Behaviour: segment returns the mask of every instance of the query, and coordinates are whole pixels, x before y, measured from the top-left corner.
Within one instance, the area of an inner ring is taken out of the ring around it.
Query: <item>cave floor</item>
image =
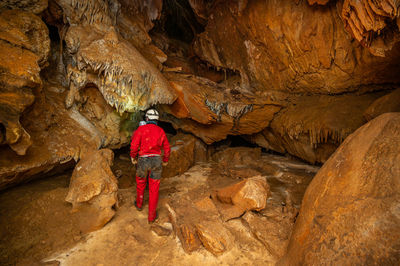
[[[179,240],[173,232],[165,236],[158,236],[147,222],[147,203],[140,213],[133,205],[135,189],[132,174],[132,166],[125,156],[116,156],[113,171],[120,171],[119,207],[113,219],[104,228],[84,235],[79,229],[79,213],[71,213],[71,206],[64,200],[68,190],[70,172],[26,184],[4,191],[0,195],[0,224],[1,228],[0,255],[0,264],[5,265],[13,264],[22,265],[48,264],[75,265],[135,265],[139,264],[152,265],[185,265],[189,264],[226,265],[273,265],[276,259],[267,248],[242,221],[240,217],[222,223],[234,236],[233,246],[220,256],[215,256],[203,248],[188,254],[183,249]],[[166,205],[173,198],[195,198],[210,197],[211,190],[238,182],[238,178],[228,174],[215,163],[199,163],[181,175],[162,180],[160,189],[159,218],[156,224],[164,228],[166,232],[173,230],[169,220]],[[267,177],[274,201],[283,201],[284,193],[290,193],[294,206],[299,207],[305,190],[318,168],[280,156],[270,155],[263,155],[257,170]],[[184,209],[179,211],[185,213]]]

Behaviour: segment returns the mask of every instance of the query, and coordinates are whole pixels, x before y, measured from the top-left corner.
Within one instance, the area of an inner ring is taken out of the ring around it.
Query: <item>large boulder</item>
[[[93,231],[102,228],[115,214],[113,207],[118,204],[117,192],[118,190],[118,182],[116,178],[113,174],[110,168],[112,164],[114,155],[112,151],[108,149],[104,149],[95,151],[88,152],[76,166],[71,178],[68,194],[65,201],[72,203],[73,211],[80,211],[83,218],[81,222],[81,229],[86,232]]]
[[[309,265],[313,264],[360,265],[370,264],[389,265],[398,265],[400,261],[400,131],[400,113],[388,113],[380,116],[360,128],[346,139],[338,149],[319,171],[310,184],[304,196],[302,206],[291,237],[287,253],[281,263],[283,265]]]

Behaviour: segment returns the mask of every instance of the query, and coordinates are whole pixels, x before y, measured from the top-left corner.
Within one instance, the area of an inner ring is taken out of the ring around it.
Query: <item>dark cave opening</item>
[[[5,141],[6,137],[6,131],[5,127],[1,122],[0,125],[0,145]]]
[[[163,121],[158,121],[158,126],[159,126],[164,130],[167,135],[176,135],[177,133],[176,129],[173,127],[171,123]]]
[[[60,38],[59,34],[58,29],[57,27],[49,24],[46,24],[47,27],[49,31],[49,36],[52,44],[53,43],[58,43],[60,42]]]
[[[195,35],[204,31],[204,26],[200,24],[197,20],[195,15],[188,1],[189,0],[164,0],[161,18],[155,22],[155,26],[152,31],[155,32],[165,32],[169,37],[183,41],[187,43],[191,43],[195,36]]]

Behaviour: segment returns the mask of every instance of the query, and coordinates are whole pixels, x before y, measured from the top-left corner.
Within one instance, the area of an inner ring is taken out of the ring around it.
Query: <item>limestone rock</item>
[[[225,203],[230,203],[238,207],[244,211],[253,210],[260,211],[266,207],[266,201],[268,197],[269,191],[269,187],[266,181],[265,177],[259,176],[255,176],[242,181],[231,186],[226,187],[218,190],[217,192],[217,196],[219,200]]]
[[[260,242],[264,244],[268,251],[277,259],[281,258],[285,254],[289,239],[293,223],[285,220],[276,220],[269,218],[250,212],[246,212],[242,217],[242,221],[249,227],[251,232]]]
[[[4,0],[0,5],[0,10],[4,8],[11,9],[17,9],[25,11],[35,13],[33,14],[38,14],[42,12],[47,8],[48,4],[48,0]]]
[[[399,18],[399,5],[397,1],[393,0],[384,0],[374,1],[368,0],[364,1],[344,0],[341,12],[345,28],[363,45],[369,49],[371,53],[377,56],[385,56],[400,39],[396,22]],[[387,30],[393,26],[397,28],[397,30]]]
[[[325,264],[377,264],[394,265],[400,263],[400,221],[399,208],[400,196],[399,192],[400,162],[399,152],[400,146],[400,113],[387,113],[376,118],[360,128],[347,138],[333,155],[323,166],[309,185],[304,196],[302,206],[293,231],[287,253],[280,264],[284,265]]]
[[[169,162],[167,166],[163,167],[162,176],[166,178],[167,177],[171,177],[177,175],[182,174],[190,168],[194,164],[195,146],[198,140],[193,136],[189,134],[182,134],[182,133],[173,137],[170,142],[171,148],[171,152]]]
[[[364,115],[365,119],[369,121],[375,118],[384,113],[393,112],[400,112],[400,88],[397,88],[397,89],[388,94],[381,97],[376,100],[365,110]]]
[[[151,230],[157,234],[159,236],[169,236],[171,234],[171,230],[159,225],[155,224],[151,226]]]
[[[391,35],[399,32],[396,22],[398,5],[395,0],[369,1],[348,1],[343,4],[343,12],[341,3],[319,7],[311,6],[305,1],[249,1],[241,13],[239,6],[223,1],[214,4],[208,11],[208,19],[205,31],[196,36],[193,46],[196,55],[216,67],[241,73],[241,87],[254,91],[258,91],[260,95],[275,94],[277,90],[295,93],[301,92],[333,94],[357,90],[357,86],[371,84],[395,83],[400,81],[398,62],[400,54],[398,46],[393,46],[392,51],[385,53],[385,58],[377,57],[370,53],[370,47],[366,48],[353,41],[344,27],[341,16],[345,13],[351,20],[344,19],[345,24],[353,22],[358,26],[354,27],[354,35],[361,30],[363,38],[372,37],[372,44],[382,42],[383,51],[392,46]],[[385,25],[376,24],[375,32],[370,26],[382,21]],[[348,3],[350,9],[344,9]],[[327,1],[316,1],[322,3]]]
[[[37,89],[41,87],[42,82],[39,75],[40,71],[40,67],[47,59],[50,46],[50,42],[46,25],[42,22],[40,18],[30,13],[17,10],[6,10],[1,12],[0,17],[0,67],[2,70],[0,74],[0,92],[1,98],[0,102],[2,106],[0,113],[0,123],[5,127],[5,136],[0,137],[0,144],[8,144],[19,155],[24,155],[32,143],[31,136],[20,124],[20,117],[26,108],[32,104],[35,98],[31,89]]]
[[[0,25],[0,39],[4,40],[17,46],[30,51],[38,56],[37,62],[34,62],[41,66],[47,61],[50,50],[50,41],[48,29],[44,22],[37,16],[31,13],[18,10],[6,10],[1,12]]]
[[[128,111],[129,112],[144,110],[153,105],[162,103],[167,104],[171,104],[176,98],[167,81],[158,70],[139,53],[136,48],[128,43],[123,39],[119,39],[117,34],[113,28],[106,32],[97,32],[88,26],[77,26],[69,28],[66,37],[67,49],[74,54],[73,61],[80,66],[77,68],[69,64],[68,71],[68,75],[71,82],[70,91],[66,100],[67,107],[71,107],[75,100],[79,100],[79,90],[85,87],[87,84],[92,83],[97,86],[107,102],[120,112]]]
[[[185,252],[190,253],[201,248],[202,246],[214,255],[218,256],[230,249],[232,245],[233,238],[229,231],[224,227],[219,217],[218,211],[212,200],[208,197],[199,198],[194,195],[193,196],[197,198],[192,198],[189,195],[181,194],[170,201],[166,206],[169,212],[169,217],[174,229],[175,233],[179,239]]]
[[[85,100],[77,106],[79,113],[89,121],[96,129],[102,137],[102,146],[110,148],[118,148],[125,143],[129,143],[129,139],[128,134],[121,129],[125,117],[119,115],[105,100],[99,90],[94,86],[89,86],[81,90],[81,97]]]
[[[237,165],[239,166],[242,165],[251,165],[251,163],[261,158],[261,149],[259,148],[236,147],[231,147],[233,148],[227,148],[214,154],[212,157],[213,160],[219,163],[222,167],[229,166],[231,167]]]
[[[235,205],[220,203],[216,203],[217,207],[222,220],[225,222],[226,222],[232,219],[240,217],[246,211],[241,208],[241,207]]]
[[[305,160],[311,163],[321,162],[325,162],[345,138],[366,122],[363,116],[363,114],[370,104],[382,94],[378,93],[372,93],[374,94],[335,96],[304,96],[297,99],[287,108],[283,110],[275,117],[271,123],[270,129],[266,129],[261,133],[268,144],[267,148],[282,152],[282,148],[289,153]]]
[[[175,127],[194,134],[208,144],[224,139],[229,135],[251,134],[259,131],[268,126],[273,117],[273,115],[281,109],[282,102],[268,99],[259,98],[252,94],[243,92],[211,81],[207,79],[190,75],[168,73],[167,77],[178,96],[177,100],[170,106],[163,106],[165,112],[172,115],[167,118]]]
[[[197,235],[195,227],[190,223],[185,222],[184,216],[182,216],[182,213],[176,213],[180,209],[171,207],[169,204],[165,204],[169,212],[168,214],[171,223],[172,223],[174,231],[176,235],[179,239],[185,252],[190,253],[197,250],[201,247],[201,243]],[[190,216],[188,214],[187,218]]]
[[[228,230],[218,221],[203,221],[196,224],[197,233],[203,245],[208,251],[217,256],[220,255],[229,249],[232,245],[232,240],[233,242],[232,236]]]
[[[85,154],[89,150],[95,150],[102,146],[103,141],[106,137],[85,117],[75,108],[66,111],[64,104],[65,94],[63,94],[47,91],[47,84],[42,92],[38,94],[29,114],[25,116],[21,119],[21,123],[31,137],[32,144],[24,156],[19,156],[11,149],[2,147],[0,154],[0,189],[2,189],[35,178],[53,174],[66,169],[73,167],[73,161],[78,161],[81,155]]]
[[[82,212],[86,219],[82,223],[83,230],[88,232],[100,229],[114,216],[115,212],[112,208],[114,205],[118,205],[117,190],[118,192],[118,182],[110,169],[113,159],[113,151],[106,149],[86,153],[75,168],[71,178],[70,185],[66,201],[72,203],[73,211],[78,211]]]

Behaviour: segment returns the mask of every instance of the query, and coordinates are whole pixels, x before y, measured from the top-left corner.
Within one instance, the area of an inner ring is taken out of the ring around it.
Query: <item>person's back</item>
[[[165,132],[161,127],[157,126],[158,113],[155,109],[151,109],[146,112],[146,125],[139,126],[132,136],[131,147],[130,153],[132,162],[134,165],[138,164],[136,172],[137,193],[136,198],[135,205],[138,210],[142,210],[144,190],[145,190],[147,177],[149,177],[149,208],[148,221],[153,223],[157,216],[156,210],[158,201],[158,194],[162,170],[162,165],[166,165],[168,163],[170,152],[170,147]],[[161,149],[165,150],[162,160],[161,158]],[[137,154],[139,158],[136,160]]]
[[[134,158],[136,157],[135,151],[139,150],[138,151],[139,157],[147,157],[152,156],[161,155],[161,149],[164,148],[164,155],[163,161],[167,163],[169,155],[165,152],[169,150],[169,144],[165,133],[163,129],[150,121],[145,125],[139,127],[135,132],[132,138],[131,147],[131,157]]]

